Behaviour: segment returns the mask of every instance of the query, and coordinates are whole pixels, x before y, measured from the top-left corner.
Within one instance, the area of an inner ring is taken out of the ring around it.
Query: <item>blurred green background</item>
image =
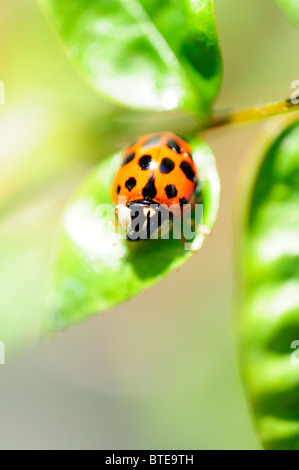
[[[0,106],[0,225],[1,247],[0,278],[0,339],[6,343],[7,364],[0,367],[0,449],[90,449],[255,449],[259,447],[250,418],[239,377],[236,345],[233,285],[233,207],[238,173],[243,161],[265,124],[261,123],[206,132],[205,136],[216,156],[222,182],[222,198],[220,214],[213,235],[187,265],[147,292],[107,313],[35,345],[41,312],[41,299],[57,228],[64,205],[80,181],[99,160],[125,146],[139,134],[166,129],[182,132],[194,124],[193,118],[179,116],[175,113],[165,115],[143,114],[123,110],[95,95],[78,76],[68,61],[54,32],[33,0],[11,0],[0,4],[0,78],[6,85],[6,104]],[[289,96],[291,82],[299,78],[298,55],[299,32],[286,21],[270,0],[215,0],[225,70],[223,86],[216,107],[237,106]]]

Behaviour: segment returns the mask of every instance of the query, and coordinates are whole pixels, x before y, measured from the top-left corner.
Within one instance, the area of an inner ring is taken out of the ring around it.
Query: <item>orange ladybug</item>
[[[186,142],[172,133],[165,132],[163,133],[147,135],[142,137],[125,151],[120,165],[111,188],[111,198],[116,207],[116,214],[120,224],[126,231],[128,240],[149,238],[160,229],[160,235],[164,219],[170,218],[164,209],[174,205],[181,207],[196,200],[197,174],[191,151],[191,146]],[[165,211],[158,209],[161,204]],[[139,223],[133,224],[134,220]]]

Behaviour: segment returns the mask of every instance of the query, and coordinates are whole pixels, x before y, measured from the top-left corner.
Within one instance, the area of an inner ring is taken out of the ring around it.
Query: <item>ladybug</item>
[[[155,237],[159,229],[160,237],[163,232],[163,223],[169,221],[169,206],[177,207],[180,213],[182,207],[195,201],[198,196],[196,191],[198,178],[196,169],[191,152],[191,146],[186,142],[172,133],[164,131],[164,133],[144,135],[134,144],[124,151],[120,165],[111,188],[111,198],[116,207],[116,215],[120,224],[126,231],[128,240],[137,240]],[[139,222],[134,224],[135,220]]]

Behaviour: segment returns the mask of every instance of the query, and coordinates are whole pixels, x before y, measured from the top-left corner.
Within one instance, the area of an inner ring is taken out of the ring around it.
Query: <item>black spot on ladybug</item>
[[[160,172],[163,174],[167,174],[171,172],[174,168],[175,166],[175,164],[171,159],[167,158],[163,158],[163,161],[162,159],[159,169],[160,167]]]
[[[136,186],[137,182],[135,178],[132,177],[130,178],[126,181],[125,185],[129,192]]]
[[[169,199],[173,198],[177,196],[177,191],[176,187],[172,184],[165,186],[165,191],[168,198]]]
[[[184,205],[188,203],[188,200],[184,197],[179,200],[180,204],[180,205]]]
[[[167,145],[170,150],[174,151],[178,154],[181,154],[182,152],[181,148],[179,144],[173,140],[168,140]]]
[[[142,191],[143,197],[146,199],[153,200],[156,195],[157,195],[157,191],[155,185],[155,181],[154,177],[150,177],[148,181],[144,187]]]
[[[151,155],[143,155],[139,160],[139,165],[140,169],[146,171],[144,170],[149,170],[152,160],[152,159]]]
[[[130,154],[126,156],[122,164],[122,166],[123,166],[131,162],[134,158],[135,157],[135,153],[130,153]]]
[[[161,135],[159,134],[157,134],[153,136],[148,139],[143,145],[144,146],[153,146],[157,144],[158,144],[161,139]]]
[[[119,184],[116,189],[116,193],[119,194],[121,189],[121,187]]]
[[[190,181],[195,182],[196,178],[195,179],[195,174],[190,165],[187,161],[183,161],[180,166],[181,169],[185,175]]]

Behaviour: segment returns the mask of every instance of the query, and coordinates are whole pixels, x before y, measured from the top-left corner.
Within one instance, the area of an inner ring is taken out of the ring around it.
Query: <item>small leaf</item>
[[[95,89],[119,103],[134,108],[157,110],[167,110],[179,108],[194,110],[199,114],[207,114],[220,86],[222,70],[213,0],[88,0],[39,0],[45,6],[66,45],[68,55],[77,65]]]
[[[299,449],[299,364],[293,361],[297,358],[294,342],[299,340],[299,122],[295,121],[290,125],[269,144],[259,160],[258,168],[254,167],[254,176],[250,178],[250,189],[246,196],[246,201],[240,207],[242,226],[240,249],[240,317],[241,351],[244,380],[253,409],[262,441],[266,449]]]
[[[277,5],[283,12],[288,19],[294,22],[298,25],[299,25],[299,2],[296,0],[274,0]]]
[[[48,300],[47,329],[57,330],[82,321],[88,317],[108,309],[134,296],[158,282],[169,273],[183,265],[202,244],[204,237],[198,233],[187,250],[182,240],[147,240],[135,242],[120,240],[115,233],[115,228],[108,224],[107,217],[100,217],[98,208],[102,204],[109,204],[111,208],[110,189],[121,154],[117,154],[99,165],[85,181],[65,211],[52,274],[52,280]],[[213,155],[205,143],[199,138],[192,143],[194,161],[197,166],[202,188],[203,204],[203,224],[211,230],[216,219],[219,203],[220,185]]]

